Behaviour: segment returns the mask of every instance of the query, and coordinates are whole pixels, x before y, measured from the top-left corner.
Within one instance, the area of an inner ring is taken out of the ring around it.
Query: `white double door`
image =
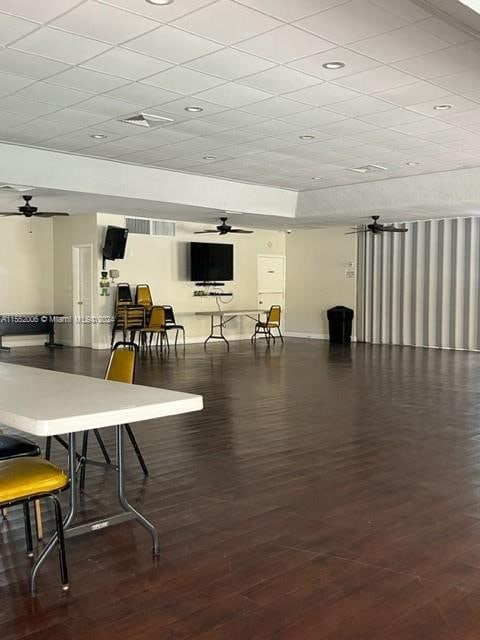
[[[78,245],[73,247],[72,282],[73,309],[72,328],[72,340],[73,346],[88,347],[92,347],[93,296],[93,249],[92,245]]]

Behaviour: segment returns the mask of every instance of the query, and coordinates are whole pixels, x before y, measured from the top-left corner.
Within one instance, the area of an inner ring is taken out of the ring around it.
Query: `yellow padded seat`
[[[105,379],[111,381],[122,382],[132,384],[134,375],[136,352],[132,349],[116,349],[112,352]]]
[[[50,493],[65,488],[68,484],[68,476],[64,471],[49,461],[38,458],[19,458],[0,462],[0,504],[11,502],[39,494]]]

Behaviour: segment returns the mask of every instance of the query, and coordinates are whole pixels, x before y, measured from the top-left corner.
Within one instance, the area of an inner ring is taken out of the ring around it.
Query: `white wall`
[[[136,284],[145,283],[149,284],[155,304],[171,304],[174,308],[178,321],[186,326],[187,340],[198,341],[205,339],[209,332],[209,319],[196,317],[194,312],[217,309],[214,297],[194,297],[193,292],[199,289],[190,281],[187,260],[190,242],[222,242],[234,245],[234,281],[225,283],[223,290],[235,294],[229,304],[222,298],[221,308],[257,309],[257,258],[259,254],[285,255],[285,232],[255,229],[252,235],[231,235],[221,238],[217,235],[195,235],[194,231],[202,230],[206,226],[190,223],[176,223],[176,237],[129,234],[125,259],[107,263],[107,269],[118,269],[120,273],[119,282],[129,282],[134,296]],[[124,227],[124,217],[110,214],[98,214],[98,276],[101,268],[101,249],[107,225]],[[228,324],[228,336],[234,338],[249,337],[253,329],[252,320],[239,318]],[[112,314],[114,305],[114,287],[109,300],[96,295],[96,312],[99,316]],[[105,326],[98,329],[96,347],[107,347],[110,339],[109,328]]]
[[[335,227],[327,229],[313,229],[293,231],[287,238],[286,245],[287,258],[286,271],[286,330],[288,334],[303,337],[328,338],[327,308],[337,305],[343,305],[355,310],[356,281],[347,277],[346,271],[351,270],[349,263],[356,263],[356,236],[344,234],[351,229],[342,227]]]
[[[53,281],[53,232],[51,219],[28,220],[22,217],[6,217],[0,219],[0,231],[2,239],[2,248],[0,252],[0,314],[27,314],[50,313],[54,310]],[[44,337],[35,336],[17,337],[4,338],[4,345],[39,344],[45,341]]]

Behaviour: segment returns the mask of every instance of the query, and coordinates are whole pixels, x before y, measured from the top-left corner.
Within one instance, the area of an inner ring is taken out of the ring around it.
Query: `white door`
[[[92,245],[79,245],[73,247],[73,346],[88,347],[92,347],[92,327],[93,305],[93,295],[92,291],[93,281],[93,249]]]
[[[284,311],[285,286],[285,256],[271,255],[259,255],[257,261],[257,300],[258,308],[268,310],[272,304],[279,304]]]

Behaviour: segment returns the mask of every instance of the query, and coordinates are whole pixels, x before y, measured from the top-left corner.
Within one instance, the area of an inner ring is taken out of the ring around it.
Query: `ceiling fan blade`
[[[394,232],[405,233],[409,230],[405,228],[388,227],[384,227],[383,230],[385,232]]]
[[[202,230],[204,231],[199,231],[193,232],[196,234],[216,233],[220,233],[216,230]]]
[[[346,232],[345,235],[351,235],[363,233],[368,233],[369,230],[365,230],[361,229],[363,230],[352,231],[350,232]]]
[[[0,216],[4,217],[11,216],[19,216],[24,214],[12,212],[0,212]]]
[[[237,233],[248,234],[252,234],[253,232],[254,231],[250,230],[234,229],[230,229],[229,232],[230,233]]]
[[[32,214],[36,217],[44,217],[63,216],[69,216],[70,214],[62,212],[38,212],[34,214]]]

